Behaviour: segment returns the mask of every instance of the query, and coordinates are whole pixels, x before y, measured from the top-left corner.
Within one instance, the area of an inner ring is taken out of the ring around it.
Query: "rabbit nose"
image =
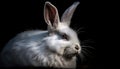
[[[75,46],[76,51],[77,50],[79,50],[79,45],[77,43]]]

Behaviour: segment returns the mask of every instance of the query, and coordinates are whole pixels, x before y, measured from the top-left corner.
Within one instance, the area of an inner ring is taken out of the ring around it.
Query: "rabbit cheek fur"
[[[14,39],[10,40],[10,42],[6,45],[1,54],[1,59],[2,57],[3,63],[4,63],[8,66],[12,66],[16,65],[21,66],[41,66],[52,67],[69,68],[75,68],[76,66],[76,54],[80,53],[81,50],[80,43],[77,36],[76,32],[72,30],[69,26],[70,25],[70,21],[74,11],[79,3],[80,2],[76,2],[67,9],[62,16],[61,20],[60,22],[58,12],[56,7],[49,2],[47,2],[45,3],[44,12],[44,17],[46,24],[47,22],[48,27],[48,31],[32,30],[34,31],[27,31],[17,35]]]

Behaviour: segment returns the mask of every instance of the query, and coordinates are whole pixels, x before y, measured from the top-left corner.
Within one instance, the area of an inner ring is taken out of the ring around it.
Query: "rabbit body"
[[[58,13],[56,7],[51,4],[50,2],[46,2],[44,10],[45,10],[44,17],[45,15],[45,20],[48,25],[48,30],[46,31],[39,30],[27,31],[23,32],[19,34],[14,38],[8,42],[8,43],[3,50],[1,54],[1,58],[4,65],[7,66],[40,66],[51,67],[68,68],[75,68],[76,66],[76,54],[80,53],[81,47],[80,48],[80,43],[77,36],[76,32],[69,27],[70,22],[69,24],[70,19],[72,18],[68,18],[68,14],[69,12],[67,12],[69,10],[74,11],[78,4],[78,2],[73,4],[64,14],[63,15],[61,22],[59,20]],[[53,17],[51,20],[51,15],[48,14],[52,14],[53,12]],[[70,15],[69,17],[71,17],[73,12],[69,15]],[[67,18],[68,19],[64,20],[66,18]],[[68,22],[66,22],[67,20]]]
[[[4,64],[7,64],[5,65],[11,66],[15,65],[22,66],[32,66],[30,65],[37,66],[48,66],[53,67],[51,66],[58,67],[70,67],[74,65],[75,67],[76,57],[73,57],[72,60],[66,60],[63,58],[64,57],[57,54],[53,51],[49,51],[49,50],[46,43],[48,41],[46,40],[47,36],[46,38],[48,32],[46,31],[35,30],[33,31],[27,31],[22,33],[18,35],[8,43],[6,47],[4,48],[3,53],[3,54],[6,53],[6,56],[1,59],[5,61],[3,62],[8,62]],[[48,40],[50,39],[51,41],[51,38],[54,39],[54,35],[53,37],[49,37],[48,36]]]

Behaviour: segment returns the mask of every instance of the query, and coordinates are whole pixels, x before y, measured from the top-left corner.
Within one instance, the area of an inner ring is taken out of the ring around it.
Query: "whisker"
[[[82,41],[82,43],[89,43],[87,42],[91,43],[95,43],[96,42],[91,39],[87,39],[87,40]]]
[[[90,51],[87,49],[83,49],[83,51],[86,51],[89,57],[90,55],[91,57],[95,55],[93,52],[94,51]]]
[[[78,24],[74,24],[73,27],[75,30],[79,27]]]
[[[83,49],[81,52],[81,55],[80,53],[79,57],[81,61],[81,63],[85,63],[90,60],[94,58],[95,56],[95,54],[90,54],[88,50]]]
[[[82,33],[86,32],[82,30],[86,28],[82,27],[79,27],[76,32],[77,32],[77,34],[84,32]]]
[[[78,34],[84,32],[86,32],[82,30],[86,28],[82,27],[80,26],[82,25],[75,24],[73,28],[76,32]]]
[[[97,50],[93,47],[89,46],[80,46],[83,48],[87,48]]]
[[[82,50],[84,51],[81,51],[80,58],[81,58],[81,62],[85,62],[88,58],[88,54],[89,55],[86,51]]]
[[[83,55],[88,56],[89,55],[87,51],[86,53],[86,51],[82,49],[81,53],[83,53]]]
[[[78,36],[80,33],[84,33],[86,31],[81,31],[77,32]]]

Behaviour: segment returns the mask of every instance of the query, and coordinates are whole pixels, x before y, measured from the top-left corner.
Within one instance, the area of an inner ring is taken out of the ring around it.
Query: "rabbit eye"
[[[67,34],[62,34],[62,38],[66,40],[69,40],[69,38]]]

